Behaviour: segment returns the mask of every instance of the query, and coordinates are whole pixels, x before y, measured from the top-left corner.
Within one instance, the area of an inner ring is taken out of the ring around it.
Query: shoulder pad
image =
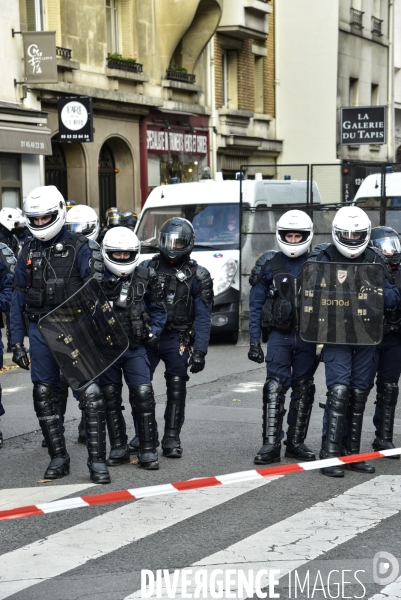
[[[207,306],[210,306],[213,302],[214,296],[213,285],[213,281],[208,270],[200,265],[196,265],[195,261],[196,268],[196,272],[195,274],[196,278],[199,282],[200,289],[199,293],[199,297],[204,301]]]
[[[208,270],[205,268],[199,265],[197,265],[196,272],[196,276],[199,281],[201,281],[207,278],[210,278],[210,274]]]
[[[6,244],[0,242],[0,258],[1,262],[5,268],[10,274],[14,275],[17,260],[13,252]]]
[[[90,239],[88,239],[88,245],[91,250],[99,250],[100,248],[99,244],[94,240]]]
[[[271,260],[276,256],[278,252],[274,250],[269,250],[260,256],[257,260],[249,278],[249,282],[251,286],[255,286],[261,279],[268,263]]]
[[[312,250],[308,259],[308,261],[312,261],[314,262],[318,260],[318,258],[322,253],[326,249],[332,244],[329,243],[323,243],[318,245]]]
[[[188,260],[188,264],[189,266],[193,266],[197,265],[197,261],[196,260],[191,258],[191,259]]]

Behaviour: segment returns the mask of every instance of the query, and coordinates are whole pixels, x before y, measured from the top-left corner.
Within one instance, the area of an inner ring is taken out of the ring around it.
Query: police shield
[[[385,276],[384,269],[380,264],[361,264],[318,262],[306,262],[303,268],[300,309],[300,334],[303,341],[322,343],[360,345],[376,345],[382,341],[384,300],[383,292]]]
[[[58,307],[39,320],[38,326],[41,333],[67,380],[70,387],[74,390],[81,389],[111,366],[125,351],[128,347],[128,339],[113,311],[99,283],[92,278],[77,292]]]

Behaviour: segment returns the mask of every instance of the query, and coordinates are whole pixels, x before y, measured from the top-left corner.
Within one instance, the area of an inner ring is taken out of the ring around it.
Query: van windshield
[[[239,249],[239,233],[240,223],[238,203],[202,204],[166,206],[155,208],[150,208],[144,211],[137,231],[137,235],[141,243],[141,253],[152,253],[158,249],[158,232],[162,225],[169,219],[176,217],[184,218],[191,222],[195,231],[195,242],[194,251],[223,249],[228,250]]]

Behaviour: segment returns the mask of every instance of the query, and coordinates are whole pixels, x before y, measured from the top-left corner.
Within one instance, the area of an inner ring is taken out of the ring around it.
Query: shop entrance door
[[[101,220],[104,219],[106,211],[111,207],[116,205],[116,185],[115,164],[113,154],[111,149],[106,142],[102,147],[99,154],[98,170],[99,178],[99,216]]]
[[[56,142],[52,142],[52,150],[53,154],[45,156],[45,179],[46,185],[54,185],[63,196],[66,201],[68,198],[67,175],[67,167],[64,152],[60,143]]]

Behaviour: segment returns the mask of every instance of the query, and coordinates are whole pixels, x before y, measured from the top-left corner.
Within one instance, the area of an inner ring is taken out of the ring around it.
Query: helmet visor
[[[361,230],[341,229],[335,226],[335,234],[339,243],[347,247],[354,247],[356,248],[366,243],[369,238],[370,232],[368,229]]]
[[[66,223],[66,228],[67,226],[68,230],[74,233],[81,233],[86,236],[91,234],[95,231],[97,223],[94,221],[87,222],[89,221],[85,222],[78,222]]]
[[[377,248],[386,256],[391,257],[396,254],[400,255],[401,251],[401,246],[399,238],[394,236],[395,237],[385,237],[376,239],[371,241],[373,247]]]
[[[132,264],[136,259],[138,254],[138,250],[125,250],[117,249],[115,250],[107,250],[107,256],[109,260],[113,263],[118,264]]]
[[[308,241],[311,235],[311,231],[296,230],[278,229],[278,234],[280,238],[283,243],[292,244],[297,243],[295,244],[300,244],[304,243]]]
[[[58,209],[48,213],[44,214],[26,213],[27,220],[31,229],[44,229],[48,227],[54,223],[58,217]]]
[[[178,233],[165,233],[159,232],[159,248],[168,251],[176,251],[180,253],[188,252],[191,250],[193,241],[192,236],[184,236]]]

